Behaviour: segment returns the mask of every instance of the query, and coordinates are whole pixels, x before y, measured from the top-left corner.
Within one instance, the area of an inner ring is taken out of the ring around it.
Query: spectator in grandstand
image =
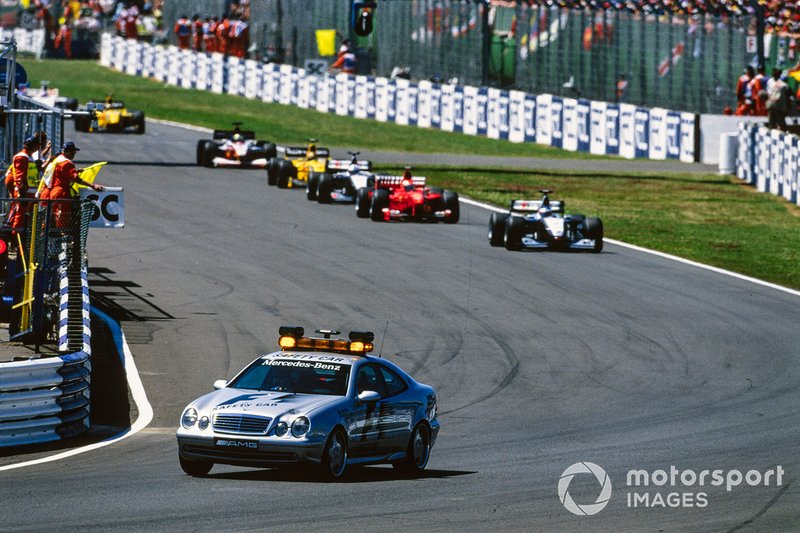
[[[781,70],[776,68],[772,71],[772,76],[767,83],[767,94],[766,107],[768,115],[768,127],[786,131],[786,117],[791,107],[791,93]]]

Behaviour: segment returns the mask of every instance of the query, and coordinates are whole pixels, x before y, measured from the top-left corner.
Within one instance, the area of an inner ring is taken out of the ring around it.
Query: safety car
[[[75,130],[85,132],[109,132],[116,133],[129,132],[139,134],[145,134],[145,114],[141,111],[132,111],[127,109],[122,101],[113,100],[110,96],[103,101],[90,100],[79,111],[88,111],[90,115],[75,115]]]
[[[328,170],[328,162],[330,158],[330,152],[328,148],[318,147],[315,139],[309,139],[307,146],[278,146],[276,156],[269,160],[267,167],[267,185],[276,185],[280,188],[290,188],[305,187],[311,172],[323,173]]]
[[[355,208],[357,217],[370,218],[374,221],[406,220],[411,221],[440,221],[451,224],[459,222],[460,212],[459,196],[456,192],[428,186],[426,177],[411,176],[410,167],[406,167],[402,176],[386,175],[375,175],[373,188],[365,187],[357,190]]]
[[[194,400],[184,409],[176,435],[181,468],[191,476],[205,476],[217,463],[249,467],[297,467],[305,464],[318,466],[323,475],[332,479],[343,478],[350,466],[389,463],[404,473],[417,474],[426,467],[440,427],[437,411],[437,396],[434,388],[417,382],[397,366],[384,358],[370,356],[374,338],[373,332],[351,331],[347,339],[340,338],[337,330],[318,330],[315,337],[305,336],[304,328],[283,326],[279,330],[279,351],[260,356],[229,381],[221,380],[214,383],[215,390]]]
[[[265,140],[256,140],[255,131],[241,129],[241,122],[234,122],[232,130],[225,130],[215,129],[211,140],[206,139],[197,141],[197,164],[206,167],[231,167],[266,168],[268,161],[276,155],[277,149],[275,144]]]
[[[582,250],[598,253],[603,249],[603,226],[600,218],[586,216],[582,214],[564,214],[565,202],[561,200],[551,200],[549,196],[552,191],[548,189],[541,189],[542,196],[541,200],[511,200],[508,213],[493,212],[490,217],[488,231],[488,238],[491,246],[504,246],[509,250],[535,249]]]
[[[374,176],[371,171],[373,166],[370,161],[358,159],[359,152],[348,152],[352,157],[348,160],[328,160],[326,172],[320,173],[313,171],[309,173],[306,189],[308,201],[316,200],[320,203],[354,203],[357,189],[368,187],[372,187],[374,182]]]

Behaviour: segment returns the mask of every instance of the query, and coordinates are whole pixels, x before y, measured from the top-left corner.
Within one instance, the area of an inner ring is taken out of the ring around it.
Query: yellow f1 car
[[[326,172],[331,150],[327,148],[317,147],[315,139],[309,139],[307,147],[277,147],[277,156],[270,159],[267,165],[267,180],[269,185],[276,185],[280,188],[305,187],[310,172]]]
[[[121,101],[115,101],[110,97],[103,101],[90,101],[80,110],[94,112],[95,118],[88,116],[75,116],[75,127],[77,131],[88,132],[112,132],[116,133],[129,132],[140,134],[145,134],[145,119],[143,111],[129,111]]]

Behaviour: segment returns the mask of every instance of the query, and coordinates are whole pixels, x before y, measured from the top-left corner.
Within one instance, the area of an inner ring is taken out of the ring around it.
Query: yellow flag
[[[316,30],[316,35],[318,50],[320,56],[333,56],[336,52],[335,42],[336,36],[336,31],[334,28],[329,30]]]
[[[90,184],[94,183],[95,178],[102,168],[108,162],[99,162],[92,165],[81,170],[79,174],[80,178]],[[73,192],[77,195],[80,188],[85,188],[86,186],[82,184],[76,182],[73,186]]]

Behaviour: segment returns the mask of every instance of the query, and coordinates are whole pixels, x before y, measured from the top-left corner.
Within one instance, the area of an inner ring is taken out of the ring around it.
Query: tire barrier
[[[85,263],[80,272],[80,290],[69,290],[67,269],[62,269],[60,275],[60,303],[59,350],[66,349],[79,338],[80,350],[69,355],[6,363],[0,363],[0,448],[40,443],[69,438],[85,432],[89,427],[89,403],[91,368],[91,335],[89,313],[89,299],[87,269]],[[73,298],[79,298],[82,311],[82,320],[78,331],[71,330],[67,323],[67,311]]]
[[[549,95],[533,95],[519,91],[480,87],[451,85],[367,76],[332,75],[311,72],[301,68],[179,49],[173,46],[162,47],[105,34],[102,39],[101,64],[127,74],[155,79],[168,85],[234,95],[345,116],[462,133],[518,142],[533,142],[573,151],[632,158],[667,159],[694,162],[699,159],[699,117],[695,114]]]
[[[797,191],[800,186],[800,175],[797,170],[800,159],[800,137],[756,124],[740,123],[738,131],[738,145],[736,161],[736,174],[738,178],[755,187],[760,191],[779,196],[796,205],[800,205],[800,196]]]

